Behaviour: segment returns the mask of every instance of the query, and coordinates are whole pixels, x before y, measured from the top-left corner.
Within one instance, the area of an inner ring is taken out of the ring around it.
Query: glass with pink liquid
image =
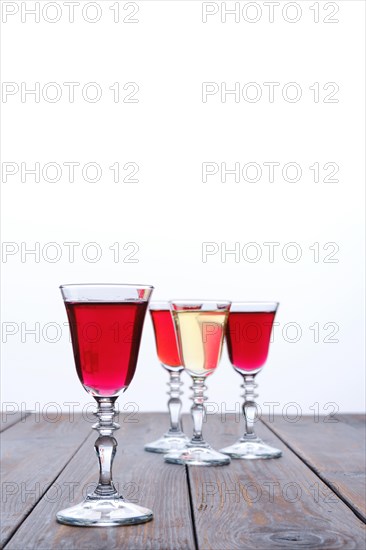
[[[73,284],[60,286],[69,321],[75,364],[79,379],[85,390],[96,400],[98,408],[95,414],[98,420],[92,427],[99,434],[94,446],[99,462],[99,481],[94,491],[88,494],[83,502],[58,512],[56,517],[59,523],[76,526],[107,527],[136,524],[150,521],[153,517],[152,511],[136,504],[126,501],[118,491],[112,479],[112,467],[117,448],[117,442],[113,432],[120,427],[114,420],[116,414],[115,403],[119,395],[127,389],[135,374],[145,316],[153,288],[149,285],[109,284]]]
[[[182,393],[181,388],[182,384],[181,379],[181,373],[184,369],[180,357],[174,323],[169,302],[160,301],[150,303],[149,308],[153,324],[157,353],[162,366],[169,372],[170,378],[168,385],[169,387],[169,395],[168,406],[170,421],[170,426],[168,431],[159,439],[145,445],[145,450],[150,452],[165,453],[176,450],[183,449],[190,439],[183,433],[181,422],[181,413],[182,403],[180,397]]]
[[[276,458],[281,456],[282,452],[263,442],[254,432],[254,423],[257,411],[255,400],[257,396],[256,391],[255,377],[262,369],[267,359],[272,328],[278,306],[278,302],[233,302],[230,311],[226,332],[227,345],[230,360],[234,368],[243,378],[244,399],[243,408],[246,429],[243,437],[234,444],[219,451],[233,458],[251,459],[266,458]]]

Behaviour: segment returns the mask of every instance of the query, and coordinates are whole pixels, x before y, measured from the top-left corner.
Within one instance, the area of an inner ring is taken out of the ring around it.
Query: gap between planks
[[[268,422],[260,418],[260,422],[264,424],[281,442],[303,462],[324,484],[333,492],[337,495],[340,500],[353,512],[355,516],[365,524],[366,522],[364,517],[358,510],[354,508],[338,489],[337,486],[328,481],[326,476],[317,470],[311,463],[311,462],[304,457],[285,439],[274,429],[272,429],[271,423],[266,423]]]

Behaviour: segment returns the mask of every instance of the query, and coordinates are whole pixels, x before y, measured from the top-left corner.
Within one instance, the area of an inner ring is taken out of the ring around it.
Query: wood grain
[[[354,415],[340,415],[338,423],[323,426],[304,418],[295,425],[276,420],[267,426],[258,422],[258,432],[266,441],[284,450],[284,457],[275,460],[249,461],[233,460],[230,466],[215,468],[184,467],[163,463],[163,456],[144,452],[143,444],[160,436],[167,429],[167,414],[145,414],[139,415],[124,414],[120,416],[121,430],[116,432],[119,446],[114,467],[114,478],[125,497],[153,509],[155,516],[153,521],[142,525],[110,528],[82,528],[60,525],[55,521],[56,512],[77,502],[96,484],[98,466],[93,447],[96,433],[91,430],[91,423],[77,415],[72,423],[65,416],[57,422],[37,422],[34,416],[14,424],[2,434],[3,444],[3,541],[7,541],[6,550],[94,549],[167,550],[196,550],[195,536],[199,550],[272,549],[362,549],[366,547],[364,526],[350,507],[360,511],[361,479],[364,456],[360,447],[364,433],[364,419]],[[243,427],[234,414],[225,417],[210,416],[204,426],[204,435],[217,448],[230,444],[241,434]],[[337,484],[337,474],[340,478],[339,490],[347,504],[327,485]],[[191,432],[191,421],[184,417],[187,433]]]
[[[80,417],[72,418],[65,414],[54,422],[51,416],[48,421],[44,418],[33,414],[26,417],[25,421],[17,423],[2,433],[1,438],[1,545],[5,543],[53,482],[85,439],[90,430],[90,426],[81,421]]]
[[[259,436],[269,443],[283,450],[283,458],[268,460],[233,460],[229,466],[214,468],[189,467],[189,480],[192,496],[194,520],[199,548],[203,550],[272,549],[360,549],[365,547],[365,532],[363,524],[347,506],[290,450],[262,423],[258,423],[257,430]],[[210,416],[204,427],[204,435],[216,449],[230,444],[242,433],[243,426],[235,421],[235,415],[226,415],[225,418]]]
[[[18,412],[6,412],[4,409],[0,414],[0,433],[8,429],[12,426],[21,421],[24,422],[26,417],[30,415],[30,411]]]
[[[162,455],[144,452],[143,444],[160,436],[167,430],[168,421],[167,414],[145,414],[132,418],[139,421],[132,423],[122,421],[129,415],[121,415],[120,419],[121,429],[114,433],[119,443],[114,466],[114,480],[125,497],[153,510],[154,518],[151,522],[141,525],[100,528],[84,528],[61,525],[56,522],[56,512],[82,500],[89,484],[96,484],[98,467],[93,447],[96,434],[92,434],[73,458],[57,480],[57,485],[60,489],[59,494],[55,499],[52,489],[41,500],[10,541],[6,548],[19,550],[32,549],[42,550],[57,549],[88,549],[175,550],[195,550],[190,510],[188,487],[185,468],[164,463]],[[70,496],[68,488],[74,484],[74,494]]]
[[[275,416],[273,422],[265,421],[267,426],[272,430],[312,468],[322,480],[330,486],[362,519],[366,522],[366,495],[365,448],[366,442],[365,417],[361,415],[338,415],[335,420],[329,423],[329,417],[320,417],[316,423],[313,416],[304,416],[299,423],[290,423],[280,416]]]

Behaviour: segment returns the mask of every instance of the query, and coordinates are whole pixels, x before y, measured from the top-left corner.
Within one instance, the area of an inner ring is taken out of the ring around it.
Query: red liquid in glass
[[[157,352],[160,362],[169,367],[176,367],[181,366],[173,318],[170,310],[150,310],[154,328],[155,337]]]
[[[106,303],[102,302],[87,303],[81,302],[65,302],[69,321],[76,367],[80,381],[88,392],[94,395],[109,397],[115,395],[130,384],[135,372],[141,338],[143,324],[147,306],[147,301],[141,302]]]
[[[275,312],[230,312],[226,332],[227,343],[229,356],[231,362],[235,367],[244,371],[249,371],[256,370],[263,366],[268,356],[271,332],[275,316]]]

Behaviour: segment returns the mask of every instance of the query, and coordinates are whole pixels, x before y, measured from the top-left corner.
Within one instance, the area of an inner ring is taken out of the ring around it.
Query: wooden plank
[[[5,544],[12,534],[39,500],[85,439],[90,431],[90,424],[81,421],[80,417],[73,418],[68,415],[64,415],[55,423],[50,415],[48,422],[44,417],[32,414],[27,417],[24,422],[19,422],[1,434],[1,488],[2,492],[1,503],[1,545]]]
[[[358,414],[350,413],[348,414],[338,414],[336,415],[336,419],[337,419],[343,422],[343,423],[351,425],[352,427],[365,429],[366,417],[364,414]]]
[[[194,543],[186,469],[181,467],[164,463],[162,455],[144,452],[143,447],[144,443],[158,437],[166,430],[168,423],[167,413],[145,413],[133,418],[137,423],[123,423],[120,418],[121,429],[114,433],[119,443],[113,470],[114,480],[125,497],[153,510],[155,519],[142,525],[97,528],[74,527],[58,524],[55,518],[57,511],[83,500],[83,489],[97,480],[97,461],[93,448],[95,432],[73,458],[57,480],[57,487],[61,488],[56,500],[51,489],[37,505],[12,538],[6,549],[24,550],[28,549],[47,550],[53,548],[74,550],[91,549],[172,550],[194,550]],[[72,499],[67,488],[75,483],[75,491]]]
[[[366,503],[365,444],[366,438],[365,417],[361,415],[339,415],[329,423],[329,417],[319,417],[316,423],[313,416],[304,416],[298,423],[293,423],[280,416],[275,416],[271,423],[266,419],[266,424],[318,474],[321,479],[331,487],[355,512],[361,518],[366,522]]]
[[[203,550],[268,549],[337,549],[365,548],[365,534],[364,525],[346,505],[290,450],[260,421],[257,426],[258,435],[270,444],[283,450],[283,458],[267,460],[233,460],[229,466],[205,468],[189,466],[189,477],[198,547]],[[235,421],[235,414],[224,418],[210,416],[204,426],[204,436],[217,449],[232,443],[242,434],[243,425]]]
[[[31,413],[30,411],[16,412],[10,412],[3,410],[0,415],[0,432],[2,432],[19,422],[21,421],[24,422],[26,417],[30,415]]]

